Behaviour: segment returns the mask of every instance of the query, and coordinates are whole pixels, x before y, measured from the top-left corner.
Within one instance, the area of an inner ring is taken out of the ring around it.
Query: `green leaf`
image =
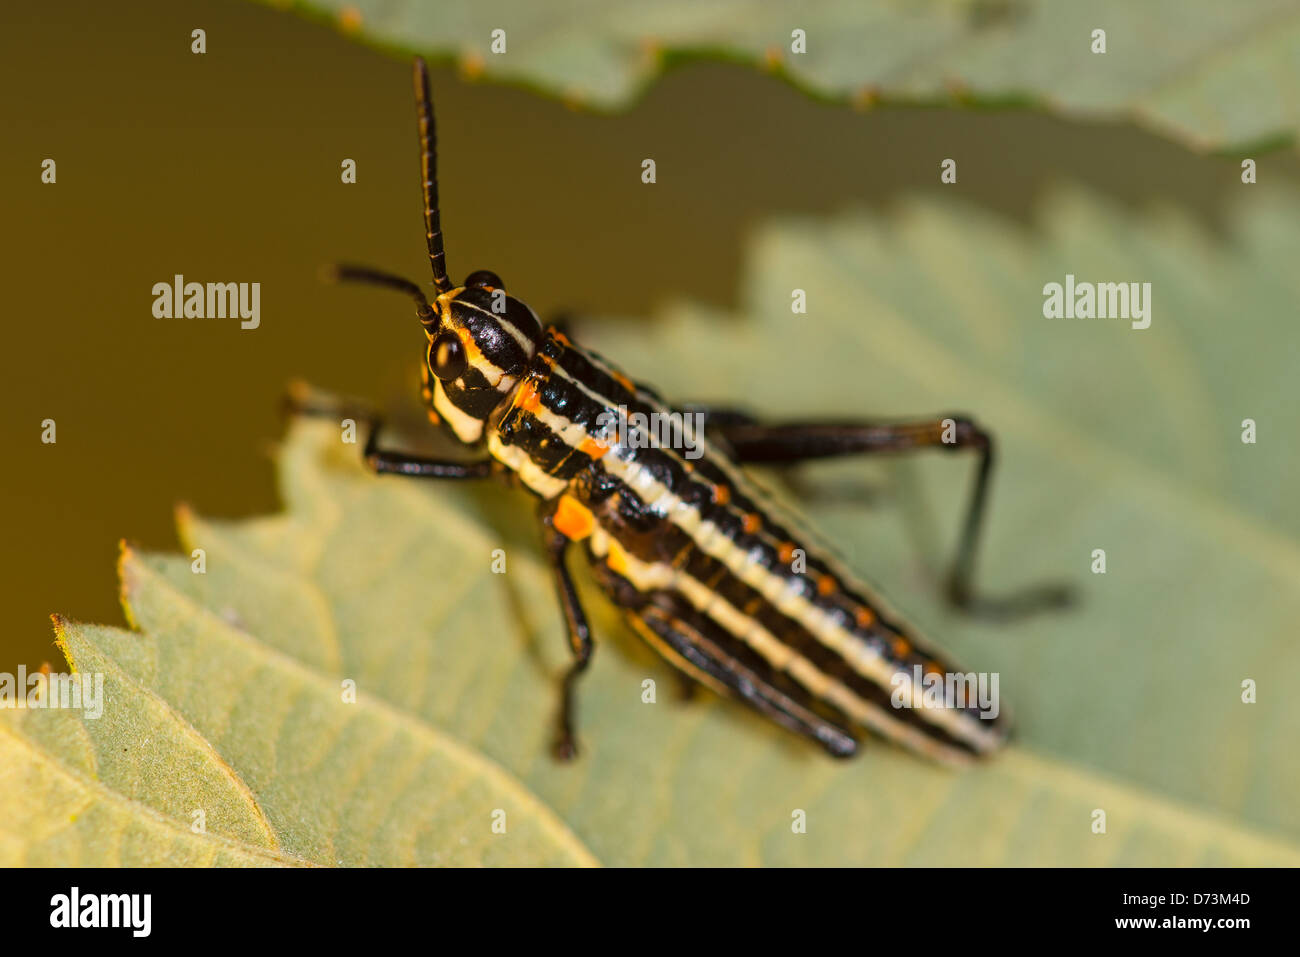
[[[309,0],[291,4],[380,46],[458,60],[466,74],[524,84],[602,110],[625,106],[674,59],[708,55],[765,67],[818,97],[852,102],[1024,104],[1076,117],[1132,119],[1209,149],[1294,139],[1300,104],[1290,92],[1300,86],[1300,5],[1293,0],[1258,0],[1229,4],[1205,0],[1097,0],[1088,4],[1029,0],[965,0],[904,4],[883,0],[823,0],[793,9],[760,0],[663,0],[628,5],[561,0],[541,4],[508,0],[446,0],[433,4],[407,0]],[[1094,29],[1106,31],[1106,53],[1092,53]],[[507,34],[504,54],[489,49],[493,30]],[[806,31],[806,53],[792,52],[794,29]]]
[[[102,716],[81,718],[81,712],[35,709],[0,724],[0,865],[177,866],[492,864],[582,864],[593,858],[563,825],[508,773],[416,718],[363,694],[357,704],[344,704],[338,679],[285,656],[195,605],[127,551],[121,565],[133,612],[158,625],[142,633],[58,621],[60,644],[79,674],[104,676]],[[494,834],[492,814],[505,811],[506,834]]]
[[[1296,467],[1294,389],[1300,362],[1290,327],[1299,290],[1300,200],[1262,187],[1250,189],[1220,237],[1171,212],[1134,216],[1071,190],[1053,197],[1032,231],[947,202],[907,201],[889,216],[788,222],[762,230],[750,250],[741,319],[681,305],[654,324],[590,323],[581,337],[675,399],[739,402],[775,416],[913,416],[967,409],[996,432],[1001,453],[980,577],[992,593],[1051,578],[1073,582],[1082,601],[1071,611],[1000,628],[945,611],[937,587],[969,488],[971,462],[952,456],[825,463],[792,474],[812,523],[965,666],[996,672],[1017,716],[1018,744],[973,770],[949,771],[872,740],[858,759],[840,763],[735,705],[708,695],[677,701],[669,668],[633,637],[594,587],[581,586],[599,646],[580,694],[581,757],[559,766],[548,753],[565,644],[528,497],[489,483],[428,483],[368,474],[335,423],[295,423],[278,459],[285,513],[246,521],[209,521],[181,511],[182,540],[205,553],[206,574],[194,574],[190,557],[125,553],[123,594],[138,632],[64,625],[65,646],[78,669],[105,673],[107,708],[99,722],[52,710],[0,717],[0,862],[582,863],[587,851],[607,864],[1298,865],[1300,857],[1300,760],[1293,745],[1300,652],[1288,638],[1300,613],[1300,506],[1288,492]],[[1152,326],[1136,331],[1125,321],[1044,319],[1042,286],[1069,273],[1087,281],[1152,281]],[[489,813],[508,808],[508,834],[491,835]],[[207,808],[208,834],[189,833],[192,808]],[[1093,548],[1107,550],[1108,574],[1089,573]],[[1240,421],[1257,419],[1259,443],[1242,444]],[[807,291],[808,315],[791,314],[792,289]],[[355,681],[360,702],[341,703],[342,680]],[[1242,680],[1258,682],[1258,703],[1242,703]],[[507,573],[491,573],[495,549],[505,549]],[[642,703],[645,680],[658,682],[657,702]],[[796,810],[807,813],[807,834],[790,828]],[[1092,833],[1095,810],[1106,812],[1106,834]]]

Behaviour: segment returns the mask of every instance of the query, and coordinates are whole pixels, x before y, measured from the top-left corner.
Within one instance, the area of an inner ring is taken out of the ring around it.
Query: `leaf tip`
[[[188,502],[180,501],[174,505],[174,520],[176,524],[178,536],[183,545],[190,546],[193,539],[194,526],[197,520],[196,512]]]
[[[135,551],[134,547],[129,540],[124,537],[119,539],[118,544],[118,550],[117,569],[120,578],[123,573],[126,564],[130,559]]]
[[[458,60],[458,73],[464,80],[473,81],[481,78],[485,70],[485,63],[482,56],[476,51],[469,51],[462,54]]]
[[[56,646],[67,662],[69,667],[74,673],[77,669],[70,646],[68,635],[73,623],[62,614],[56,612],[50,615],[53,626]]]
[[[867,85],[857,88],[854,92],[851,99],[851,107],[858,111],[869,111],[881,103],[881,93],[875,85]]]
[[[657,37],[647,35],[642,37],[638,45],[641,56],[647,65],[652,69],[658,69],[663,61],[665,54],[665,47]]]
[[[131,597],[136,592],[137,576],[134,568],[137,555],[136,548],[124,538],[119,540],[119,554],[117,564],[117,570],[119,581],[119,600],[128,626],[134,630],[140,629],[131,607]]]
[[[352,35],[358,33],[362,26],[362,14],[356,6],[348,5],[339,10],[338,23],[341,32],[347,35]]]

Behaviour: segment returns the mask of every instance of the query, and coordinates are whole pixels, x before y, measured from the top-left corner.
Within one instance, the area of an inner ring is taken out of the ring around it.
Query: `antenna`
[[[434,321],[435,313],[419,285],[404,278],[367,267],[345,264],[336,264],[326,267],[322,272],[322,278],[330,282],[347,281],[364,283],[380,286],[404,293],[414,299],[417,304],[417,314],[421,321],[427,325]]]
[[[414,61],[414,83],[420,139],[422,188],[427,245],[434,284],[440,295],[453,288],[446,267],[439,208],[436,161],[436,129],[430,92],[427,67],[423,59],[417,56]]]

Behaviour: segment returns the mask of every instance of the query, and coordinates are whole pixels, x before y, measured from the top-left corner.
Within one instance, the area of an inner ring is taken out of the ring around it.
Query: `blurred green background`
[[[6,539],[2,568],[6,622],[0,634],[0,670],[58,661],[48,614],[120,624],[114,564],[119,537],[153,548],[175,547],[171,506],[185,500],[209,516],[257,514],[277,509],[268,450],[281,431],[277,407],[285,382],[296,376],[336,391],[394,401],[409,382],[423,339],[405,305],[381,294],[322,286],[316,269],[337,258],[371,263],[425,280],[409,65],[286,12],[243,2],[140,2],[112,7],[87,1],[4,6],[0,13],[0,73],[4,146],[0,153],[7,335],[3,356]],[[490,267],[544,316],[559,310],[641,317],[666,301],[687,298],[732,308],[745,236],[754,224],[775,215],[886,206],[904,196],[938,190],[938,160],[959,157],[961,197],[1033,226],[1037,201],[1056,179],[1075,180],[1127,205],[1173,202],[1217,229],[1230,194],[1239,188],[1238,157],[1207,157],[1126,123],[1066,122],[1033,112],[882,108],[862,112],[812,101],[775,78],[735,65],[697,61],[676,65],[625,115],[594,115],[518,89],[464,82],[451,67],[435,68],[433,80],[440,127],[443,214],[453,275]],[[155,320],[150,287],[177,273],[194,280],[262,283],[262,327],[242,332],[235,321]],[[1290,151],[1269,156],[1267,177],[1300,183],[1300,164]],[[639,182],[641,159],[656,158],[659,182],[651,189]],[[57,185],[40,183],[40,163],[49,156],[58,162]],[[208,53],[190,53],[190,30],[207,30]],[[39,442],[44,418],[58,421],[57,445]],[[339,182],[344,157],[358,163],[357,185]],[[647,334],[647,349],[686,348]],[[620,357],[635,374],[636,356]]]

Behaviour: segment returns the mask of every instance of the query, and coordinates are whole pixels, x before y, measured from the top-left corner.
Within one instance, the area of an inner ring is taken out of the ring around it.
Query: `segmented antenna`
[[[398,276],[366,267],[347,264],[336,264],[324,268],[322,275],[325,280],[333,282],[346,281],[365,283],[380,286],[404,293],[414,299],[417,304],[417,314],[422,322],[428,324],[434,321],[435,313],[420,286],[416,283]]]
[[[452,286],[446,267],[439,207],[436,162],[436,131],[426,65],[422,58],[416,57],[414,63],[414,82],[420,138],[422,187],[427,246],[435,286],[439,293],[447,292]]]

